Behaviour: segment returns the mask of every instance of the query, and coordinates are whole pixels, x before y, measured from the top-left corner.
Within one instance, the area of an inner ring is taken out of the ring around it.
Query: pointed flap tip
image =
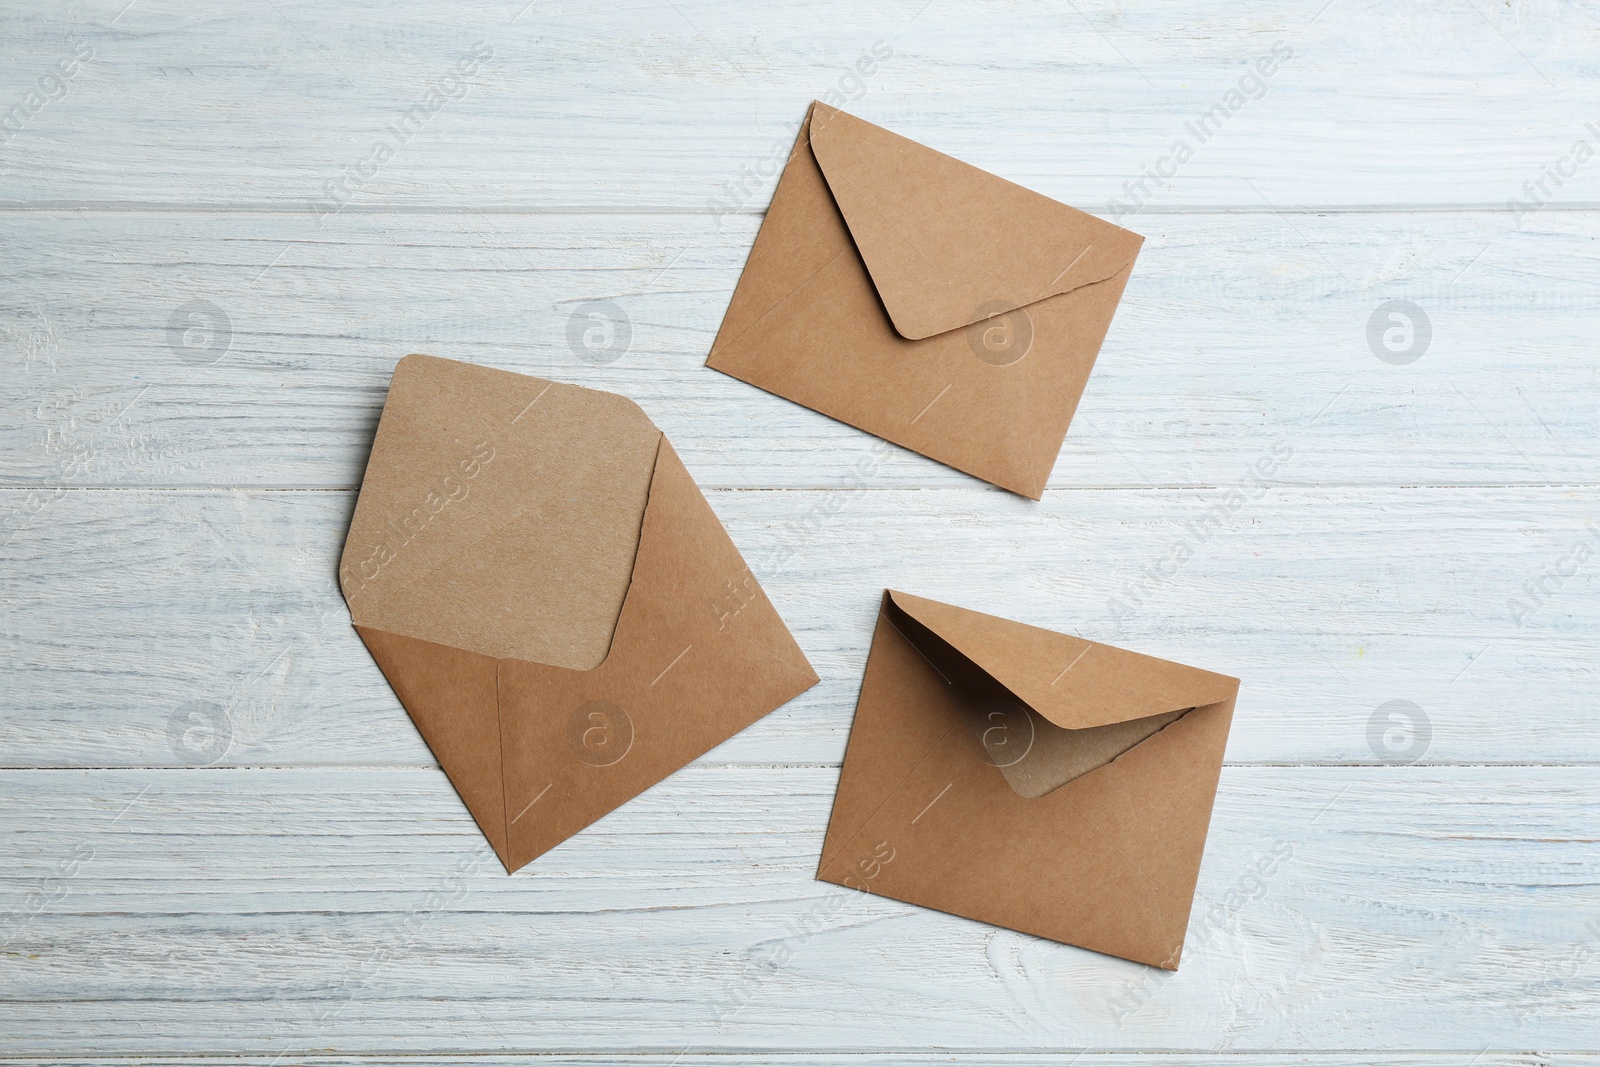
[[[885,600],[917,622],[995,680],[1051,724],[1066,729],[1084,729],[1232,701],[1240,684],[1236,678],[889,589]]]
[[[918,340],[963,327],[1055,295],[1109,279],[1133,264],[1144,237],[815,100],[807,114],[807,140],[896,331],[909,340]]]

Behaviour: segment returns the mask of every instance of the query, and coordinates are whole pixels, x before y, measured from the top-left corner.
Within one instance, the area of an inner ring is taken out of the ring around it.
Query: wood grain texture
[[[1600,762],[1600,735],[1588,692],[1600,630],[1595,564],[1559,575],[1600,514],[1600,490],[1504,489],[1272,489],[1214,527],[1203,525],[1225,490],[1053,491],[1039,504],[987,490],[710,493],[710,500],[822,678],[821,684],[708,755],[713,762],[817,764],[841,759],[881,589],[890,586],[1244,678],[1228,756],[1241,763],[1371,763],[1400,757],[1447,763]],[[53,500],[12,536],[0,572],[0,643],[9,682],[0,695],[0,760],[11,766],[168,766],[215,760],[231,765],[431,765],[431,757],[354,633],[333,577],[354,497],[350,492],[74,491]],[[1428,736],[1374,744],[1368,728],[1389,700],[1412,701],[1426,718]],[[226,751],[185,737],[194,711],[227,722]],[[1536,606],[1524,588],[1531,581],[1551,592]],[[0,490],[0,508],[26,492]]]
[[[60,891],[13,932],[1,961],[8,1049],[26,1055],[69,1054],[86,1045],[105,1052],[277,1052],[291,1046],[472,1053],[517,1048],[653,1053],[766,1049],[885,1052],[913,1043],[954,1052],[1041,1052],[1053,1049],[1255,1051],[1371,1045],[1392,1049],[1515,1047],[1537,1032],[1543,1047],[1583,1048],[1592,1037],[1600,944],[1592,839],[1600,804],[1595,768],[1231,768],[1225,770],[1183,970],[1174,975],[815,882],[811,877],[836,774],[833,768],[692,768],[673,777],[513,877],[504,875],[437,770],[14,771],[0,780],[19,827],[4,838],[0,886],[12,908],[42,884]],[[70,872],[57,873],[63,844],[79,857]]]
[[[1475,2],[1393,8],[1366,0],[1128,5],[1109,0],[1056,4],[890,0],[752,6],[729,0],[573,5],[517,0],[465,0],[446,11],[420,1],[361,0],[328,8],[308,0],[278,0],[268,9],[193,8],[162,0],[96,0],[64,10],[33,0],[8,6],[7,96],[19,96],[77,40],[95,50],[64,98],[44,106],[12,143],[0,196],[25,204],[74,201],[277,206],[302,211],[480,41],[494,50],[481,72],[359,188],[358,205],[560,210],[665,207],[711,215],[719,203],[752,212],[766,206],[773,150],[785,151],[810,100],[835,92],[856,113],[1067,202],[1097,210],[1188,136],[1195,152],[1152,200],[1156,208],[1467,204],[1499,207],[1566,153],[1596,113],[1588,51],[1600,20],[1579,0],[1510,4]],[[1249,64],[1282,43],[1295,54],[1206,142],[1185,130],[1238,85]],[[1586,168],[1557,191],[1567,205],[1600,203],[1600,170]],[[875,48],[893,55],[863,79],[855,65]]]
[[[1150,1063],[1180,1063],[1188,1067],[1265,1067],[1269,1065],[1288,1067],[1592,1067],[1600,1056],[1585,1054],[1466,1052],[1378,1052],[1321,1054],[1226,1052],[1221,1053],[1143,1054],[1068,1049],[1049,1053],[895,1053],[799,1054],[739,1052],[737,1061],[759,1067],[925,1067],[929,1064],[960,1064],[964,1067],[1059,1067],[1064,1064],[1086,1067],[1137,1067]],[[722,1067],[730,1060],[728,1054],[688,1052],[678,1054],[582,1053],[473,1054],[469,1062],[482,1067],[680,1067]],[[463,1061],[460,1056],[419,1054],[342,1055],[301,1053],[291,1062],[309,1067],[453,1067]],[[275,1055],[141,1056],[137,1062],[142,1067],[276,1067],[286,1061]],[[73,1057],[11,1058],[6,1063],[25,1067],[122,1067],[126,1059]]]
[[[1087,1067],[1134,1067],[1154,1061],[1183,1063],[1186,1067],[1234,1067],[1268,1065],[1291,1067],[1591,1067],[1600,1057],[1582,1054],[1455,1052],[1328,1054],[1268,1053],[1186,1053],[1176,1056],[1070,1050],[1050,1053],[908,1054],[901,1053],[805,1054],[738,1053],[738,1062],[763,1067],[925,1067],[929,1064],[961,1063],[965,1067],[1060,1067],[1062,1063]],[[474,1054],[469,1062],[484,1067],[566,1067],[571,1064],[586,1067],[721,1067],[729,1061],[728,1054],[689,1052],[681,1054],[584,1053]],[[299,1054],[291,1062],[306,1067],[414,1067],[453,1067],[461,1062],[460,1056],[388,1055],[366,1056]],[[273,1055],[247,1056],[139,1057],[139,1067],[276,1067],[284,1061]],[[121,1067],[127,1060],[77,1057],[19,1058],[6,1061],[21,1067]]]
[[[347,487],[357,485],[394,362],[418,350],[617,391],[638,400],[667,433],[703,486],[738,488],[853,487],[878,440],[702,366],[757,227],[750,218],[719,232],[701,219],[670,216],[344,216],[317,235],[294,215],[0,214],[0,234],[20,280],[0,297],[0,483],[15,485],[227,485]],[[1294,452],[1270,480],[1297,485],[1594,484],[1600,461],[1590,402],[1599,381],[1588,323],[1600,292],[1600,215],[1568,212],[1542,215],[1517,230],[1497,213],[1345,214],[1288,219],[1266,212],[1156,218],[1051,480],[1052,487],[1232,486],[1280,441]],[[1366,334],[1373,311],[1389,299],[1413,300],[1431,320],[1432,343],[1417,363],[1393,367],[1374,356]],[[569,348],[569,322],[588,300],[613,300],[631,321],[631,349],[615,364],[591,366]],[[873,463],[872,486],[947,487],[982,484],[922,457],[892,447]],[[201,350],[211,365],[189,363],[172,315],[195,300],[212,302],[231,324],[227,351]]]
[[[1591,1067],[1600,1057],[1584,1054],[1465,1052],[1375,1052],[1355,1054],[1244,1053],[1186,1053],[1175,1055],[1066,1050],[1048,1053],[815,1054],[738,1053],[738,1062],[763,1067],[925,1067],[930,1064],[961,1064],[965,1067],[1059,1067],[1063,1064],[1091,1067],[1131,1067],[1152,1062],[1181,1063],[1188,1067],[1279,1065],[1283,1067]],[[702,1067],[727,1064],[728,1055],[690,1052],[681,1054],[548,1053],[474,1055],[469,1062],[486,1067],[566,1067],[571,1064],[586,1067]],[[301,1054],[292,1062],[307,1067],[395,1067],[453,1065],[462,1062],[458,1056],[407,1055],[347,1056]],[[235,1056],[140,1057],[139,1067],[265,1067],[284,1062],[271,1055]],[[23,1067],[106,1067],[127,1061],[79,1057],[42,1059],[28,1057],[7,1061]]]
[[[1391,5],[1362,0],[1250,0],[1242,4],[903,0],[790,4],[365,0],[237,5],[16,0],[0,11],[0,1060],[28,1065],[756,1065],[1600,1067],[1600,735],[1592,696],[1600,628],[1593,549],[1600,513],[1593,346],[1600,230],[1600,145],[1593,6],[1570,0]],[[418,350],[618,391],[637,399],[669,435],[822,676],[822,684],[513,877],[503,874],[351,629],[333,574],[391,368]],[[1185,963],[1174,975],[816,883],[812,877],[880,590],[888,585],[1239,675],[1244,681]],[[702,367],[805,104],[817,97],[1087,210],[1148,238],[1044,500],[1035,506]],[[1368,320],[1393,298],[1421,306],[1433,333],[1422,359],[1396,367],[1374,355]],[[586,363],[568,340],[574,314],[598,299],[622,309],[632,341],[616,363]],[[1277,45],[1293,53],[1204,139],[1191,127]],[[401,139],[394,126],[439,87],[451,94]],[[1181,138],[1194,154],[1156,180]],[[443,80],[476,49],[474,73]]]

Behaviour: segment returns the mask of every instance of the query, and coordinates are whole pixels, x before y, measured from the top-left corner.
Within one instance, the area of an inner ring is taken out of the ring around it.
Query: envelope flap
[[[356,630],[507,871],[511,870],[504,800],[504,781],[498,691],[498,668],[495,659],[456,648],[356,625]]]
[[[888,595],[893,605],[930,630],[1052,724],[1070,730],[1085,729],[1218,703],[1235,697],[1239,685],[1236,679],[1134,652],[891,590]]]
[[[913,341],[944,332],[1113,276],[1134,261],[1143,237],[817,101],[808,119],[810,145],[896,331]]]
[[[671,444],[663,437],[646,510],[633,579],[608,659],[594,671],[574,672],[513,660],[502,661],[499,693],[504,724],[509,867],[518,868],[721,743],[817,682],[818,677]]]
[[[605,657],[630,579],[661,433],[638,406],[622,396],[435,357],[410,355],[397,364],[377,431],[340,565],[341,587],[357,624],[498,658],[518,658],[575,669],[592,669]]]

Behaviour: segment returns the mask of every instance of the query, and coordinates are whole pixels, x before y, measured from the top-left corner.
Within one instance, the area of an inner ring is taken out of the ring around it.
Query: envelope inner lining
[[[1066,729],[1049,722],[983,669],[891,601],[886,606],[891,622],[945,681],[968,729],[1014,791],[1027,798],[1039,798],[1109,763],[1190,712],[1190,708],[1083,729]]]
[[[1073,780],[1109,763],[1189,712],[1193,708],[1075,731],[1059,727],[1028,710],[1032,725],[1031,748],[1017,762],[1001,768],[1013,790],[1026,797],[1035,798],[1049,793]]]

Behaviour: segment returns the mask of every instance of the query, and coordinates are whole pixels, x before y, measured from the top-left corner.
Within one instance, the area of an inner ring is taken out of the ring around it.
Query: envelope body
[[[665,437],[636,405],[621,396],[415,354],[396,367],[341,560],[340,582],[358,632],[508,872],[523,865],[811,686],[818,678]]]
[[[817,874],[823,880],[1172,970],[1180,959],[1238,685],[1236,679],[898,592],[885,594]]]
[[[709,366],[1019,494],[1040,498],[1144,238],[818,102],[807,114],[708,359]]]

